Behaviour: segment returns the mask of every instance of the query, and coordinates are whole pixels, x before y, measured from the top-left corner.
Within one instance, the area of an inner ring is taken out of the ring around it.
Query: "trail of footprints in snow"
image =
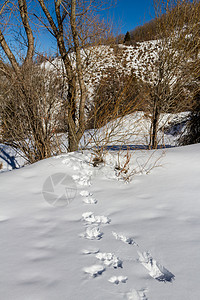
[[[92,249],[90,250],[83,250],[82,253],[85,254],[91,254],[96,255],[96,258],[101,261],[104,265],[93,265],[89,267],[84,268],[84,272],[94,278],[102,274],[106,269],[106,267],[111,267],[115,268],[122,267],[122,261],[112,253],[103,253],[99,252],[99,249]],[[141,252],[137,251],[139,256],[138,261],[149,271],[149,275],[153,278],[159,281],[170,282],[176,277],[173,274],[160,264],[153,258],[149,252]],[[100,240],[104,234],[100,230],[99,225],[104,224],[108,224],[112,221],[108,217],[104,216],[95,216],[93,212],[85,212],[82,216],[82,220],[86,225],[85,233],[80,236],[90,240]],[[87,163],[80,161],[78,162],[76,158],[71,157],[71,159],[67,158],[62,162],[71,165],[74,170],[80,172],[72,176],[76,183],[82,186],[91,186],[91,177],[93,173]],[[82,197],[82,201],[86,204],[97,204],[97,199],[87,190],[83,190],[79,193]],[[126,294],[128,300],[134,299],[141,300],[147,300],[145,290],[137,291],[133,290]],[[112,232],[113,236],[117,239],[127,244],[139,247],[132,237],[127,237],[123,235]],[[125,283],[129,278],[125,276],[112,276],[108,281],[114,284]]]
[[[153,258],[149,252],[145,252],[145,251],[142,253],[138,251],[137,252],[139,256],[139,260],[138,261],[149,271],[149,275],[153,278],[159,281],[167,282],[171,282],[175,277],[174,275],[158,262]],[[126,236],[119,234],[115,233],[117,232],[112,232],[113,236],[118,240],[130,245],[135,245],[139,247],[139,245],[132,239],[134,238],[127,238]]]
[[[111,267],[115,268],[122,267],[122,261],[112,253],[102,253],[97,249],[93,249],[89,250],[83,250],[82,253],[85,254],[96,254],[96,258],[101,261],[104,265],[93,265],[89,267],[84,268],[84,272],[93,278],[98,276],[102,274],[106,269],[106,267]],[[98,226],[104,224],[108,224],[112,221],[108,217],[104,216],[95,216],[93,212],[86,212],[82,214],[82,220],[86,225],[85,233],[81,234],[81,236],[87,239],[92,240],[99,240],[102,238],[103,234]],[[91,181],[92,171],[88,167],[87,163],[78,162],[73,158],[70,159],[66,159],[62,162],[71,166],[74,171],[78,171],[78,174],[75,174],[72,176],[76,183],[82,186],[91,186]],[[97,201],[93,194],[87,190],[83,190],[79,193],[82,197],[82,201],[86,204],[97,204]],[[126,283],[128,278],[125,276],[113,276],[108,280],[112,283],[117,284],[121,283]]]

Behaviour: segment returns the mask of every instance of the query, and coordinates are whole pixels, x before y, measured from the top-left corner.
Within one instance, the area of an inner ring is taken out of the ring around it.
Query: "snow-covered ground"
[[[19,168],[25,164],[26,162],[25,160],[19,152],[9,146],[3,145],[5,144],[0,144],[0,164],[2,165],[2,169],[1,167],[0,172],[8,171]]]
[[[91,166],[91,155],[89,151],[68,154],[55,158],[51,158],[23,168],[0,174],[0,299],[19,300],[55,300],[113,300],[117,299],[140,300],[188,300],[199,299],[200,291],[199,278],[200,258],[200,241],[199,237],[200,221],[200,144],[190,146],[167,149],[164,157],[159,149],[148,161],[151,151],[131,151],[130,169],[140,166],[132,181],[128,183],[118,180],[114,168],[118,158],[115,152],[109,152],[106,157],[106,163],[96,167]],[[160,156],[159,163],[162,167],[154,168],[146,175]],[[141,174],[142,165],[145,165]]]
[[[110,122],[103,127],[98,130],[89,130],[85,132],[80,143],[83,149],[83,147],[88,144],[88,147],[93,146],[105,146],[107,145],[118,146],[119,150],[122,145],[129,145],[136,148],[139,146],[144,147],[148,147],[150,140],[150,135],[151,121],[149,116],[145,115],[145,113],[141,111],[138,111],[128,115]],[[188,112],[181,112],[183,113],[171,114],[161,114],[159,121],[159,127],[157,139],[160,146],[171,147],[178,146],[180,137],[184,133]],[[86,142],[91,141],[88,143]]]
[[[116,150],[120,149],[127,145],[137,149],[142,147],[148,147],[149,141],[149,135],[151,123],[150,118],[146,116],[144,112],[138,111],[122,118],[119,118],[114,121],[109,122],[107,125],[98,130],[91,130],[85,131],[80,143],[80,149],[90,148],[95,146],[114,146]],[[162,114],[160,118],[158,136],[158,144],[163,146],[170,147],[178,146],[178,141],[185,128],[185,121],[188,115],[187,111],[182,113],[174,114]],[[0,172],[7,171],[21,167],[27,163],[20,153],[8,146],[0,144],[0,163],[3,166]],[[66,151],[68,143],[67,142],[66,135],[62,134],[62,143],[61,147],[64,153]]]

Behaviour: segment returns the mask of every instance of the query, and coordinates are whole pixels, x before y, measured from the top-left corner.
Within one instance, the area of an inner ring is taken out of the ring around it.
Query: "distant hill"
[[[130,41],[127,43],[130,45],[134,45],[138,42],[142,42],[146,41],[155,40],[163,37],[158,35],[160,34],[159,33],[158,24],[164,23],[166,18],[166,13],[163,13],[161,17],[157,17],[146,23],[133,29],[129,31],[130,35]],[[200,8],[199,1],[195,2],[197,3],[186,3],[185,5],[172,7],[167,13],[168,17],[170,15],[182,17],[184,14],[184,18],[187,26],[187,23],[193,15],[193,12],[195,9],[198,15],[200,12]]]

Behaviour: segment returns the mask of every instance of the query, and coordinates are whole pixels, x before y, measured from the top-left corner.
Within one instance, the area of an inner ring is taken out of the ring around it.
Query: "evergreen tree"
[[[131,40],[131,37],[129,32],[128,30],[124,38],[124,44],[129,44]]]

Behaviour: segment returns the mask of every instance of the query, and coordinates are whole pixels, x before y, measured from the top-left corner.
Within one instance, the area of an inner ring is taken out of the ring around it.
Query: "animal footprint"
[[[111,267],[117,268],[120,267],[122,268],[122,263],[123,263],[121,259],[118,258],[118,257],[111,253],[97,253],[96,258],[103,262],[106,266]]]
[[[129,237],[127,237],[121,234],[117,234],[116,232],[112,232],[113,235],[116,239],[121,241],[127,244],[131,245],[135,245],[139,246],[138,245],[134,240],[133,238]]]
[[[108,281],[114,284],[125,283],[126,283],[126,282],[128,279],[128,277],[124,276],[115,276],[111,277]]]
[[[86,175],[72,175],[72,177],[78,184],[83,186],[87,186],[91,185],[90,178],[90,176]]]
[[[105,269],[106,268],[101,265],[92,265],[92,266],[84,268],[84,272],[88,274],[92,277],[93,277],[93,278],[98,276],[102,274],[105,270]]]
[[[80,194],[83,198],[84,196],[83,201],[84,203],[89,204],[95,204],[97,203],[97,199],[96,201],[95,197],[93,197],[93,194],[85,190],[84,190],[80,192]]]
[[[83,213],[82,216],[83,220],[88,224],[95,224],[93,223],[100,224],[107,224],[111,222],[111,221],[108,217],[104,216],[95,216],[93,212],[85,212],[87,213]]]
[[[145,295],[146,290],[144,290],[138,291],[134,289],[132,290],[126,294],[127,300],[148,300],[146,294]]]
[[[82,254],[88,255],[93,254],[97,254],[99,251],[99,249],[84,249],[83,251],[82,249]]]
[[[86,238],[86,239],[93,240],[99,240],[101,239],[103,234],[100,230],[99,227],[88,227],[85,232],[82,236]]]
[[[97,202],[97,201],[94,197],[90,196],[83,198],[83,202],[86,204],[96,204]]]
[[[86,190],[82,190],[80,193],[80,195],[84,197],[88,197],[89,195],[93,195],[88,191]]]
[[[160,264],[153,258],[149,252],[144,252],[142,253],[138,252],[139,258],[139,260],[144,267],[149,271],[149,275],[155,279],[159,281],[167,282],[171,282],[175,277],[173,274]]]

